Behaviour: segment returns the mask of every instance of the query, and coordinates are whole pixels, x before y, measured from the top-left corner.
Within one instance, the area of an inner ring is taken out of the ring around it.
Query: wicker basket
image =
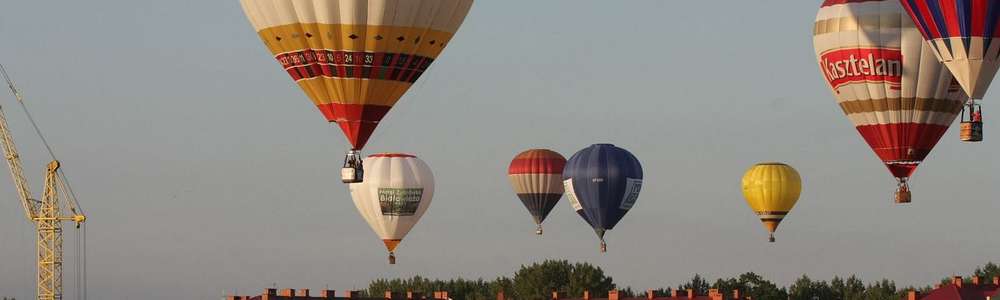
[[[983,140],[983,122],[966,121],[962,121],[960,125],[960,139],[965,142],[979,142]]]

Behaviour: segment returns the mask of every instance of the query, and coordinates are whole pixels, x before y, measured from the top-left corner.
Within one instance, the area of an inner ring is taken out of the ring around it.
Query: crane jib
[[[61,165],[24,103],[22,95],[1,64],[0,70],[11,92],[20,104],[36,133],[42,141],[52,160],[48,165],[45,175],[41,200],[33,198],[24,175],[20,157],[16,148],[3,111],[0,106],[0,143],[5,156],[21,203],[24,208],[27,219],[35,224],[37,232],[36,240],[37,276],[36,294],[38,300],[48,300],[63,299],[63,222],[75,222],[78,228],[86,220],[65,177],[61,170]],[[86,264],[79,261],[85,259],[83,254],[77,253],[78,261],[76,270],[77,290],[77,299],[86,299]],[[76,250],[85,253],[85,246],[78,246]],[[70,209],[71,214],[64,214],[63,207]],[[78,241],[78,245],[85,245],[85,242]]]

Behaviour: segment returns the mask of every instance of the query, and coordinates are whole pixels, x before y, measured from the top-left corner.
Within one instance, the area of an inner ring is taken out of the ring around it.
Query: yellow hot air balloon
[[[744,197],[751,208],[759,217],[764,226],[770,234],[769,241],[774,242],[774,234],[779,224],[790,211],[798,201],[801,191],[801,179],[797,171],[787,164],[771,162],[756,164],[747,171],[742,179],[742,188]]]

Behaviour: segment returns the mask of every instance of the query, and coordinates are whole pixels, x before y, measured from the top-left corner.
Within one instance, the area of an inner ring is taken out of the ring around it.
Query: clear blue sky
[[[914,204],[900,208],[889,203],[895,183],[835,104],[815,65],[810,32],[819,1],[714,1],[480,0],[439,62],[393,110],[368,145],[367,151],[407,151],[421,156],[435,171],[438,192],[430,209],[399,250],[400,265],[386,266],[384,248],[355,210],[337,174],[347,142],[329,125],[270,57],[244,17],[237,1],[1,1],[0,9],[0,62],[15,76],[59,155],[89,216],[90,299],[218,299],[223,290],[254,294],[276,282],[281,287],[343,290],[363,287],[373,278],[389,276],[486,277],[511,274],[518,266],[551,257],[600,265],[620,283],[640,289],[678,284],[696,273],[713,278],[754,271],[785,285],[805,272],[815,279],[857,273],[866,281],[887,277],[902,285],[929,284],[947,275],[964,274],[989,260],[1000,261],[997,215],[999,120],[989,119],[996,93],[987,96],[986,142],[975,146],[959,144],[955,130],[950,131],[913,178]],[[596,142],[610,142],[631,150],[644,164],[646,183],[636,206],[609,236],[609,253],[599,254],[595,235],[564,201],[549,218],[544,238],[535,237],[531,219],[511,191],[504,173],[508,162],[519,150],[546,146],[568,155]],[[779,229],[777,244],[766,243],[766,234],[740,195],[739,180],[744,170],[757,161],[791,162],[803,174],[805,187],[800,203]],[[33,298],[33,227],[23,218],[10,180],[0,176],[0,296]],[[35,192],[39,192],[46,156],[11,97],[1,96]],[[67,234],[68,253],[72,253],[73,231]]]

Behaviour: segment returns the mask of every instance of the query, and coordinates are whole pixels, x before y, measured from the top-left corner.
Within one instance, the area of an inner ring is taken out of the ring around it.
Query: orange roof
[[[989,297],[1000,297],[1000,286],[997,285],[999,279],[995,277],[994,282],[981,282],[978,278],[973,279],[974,283],[965,283],[961,277],[954,277],[951,283],[939,287],[927,294],[915,297],[920,300],[985,300]]]

